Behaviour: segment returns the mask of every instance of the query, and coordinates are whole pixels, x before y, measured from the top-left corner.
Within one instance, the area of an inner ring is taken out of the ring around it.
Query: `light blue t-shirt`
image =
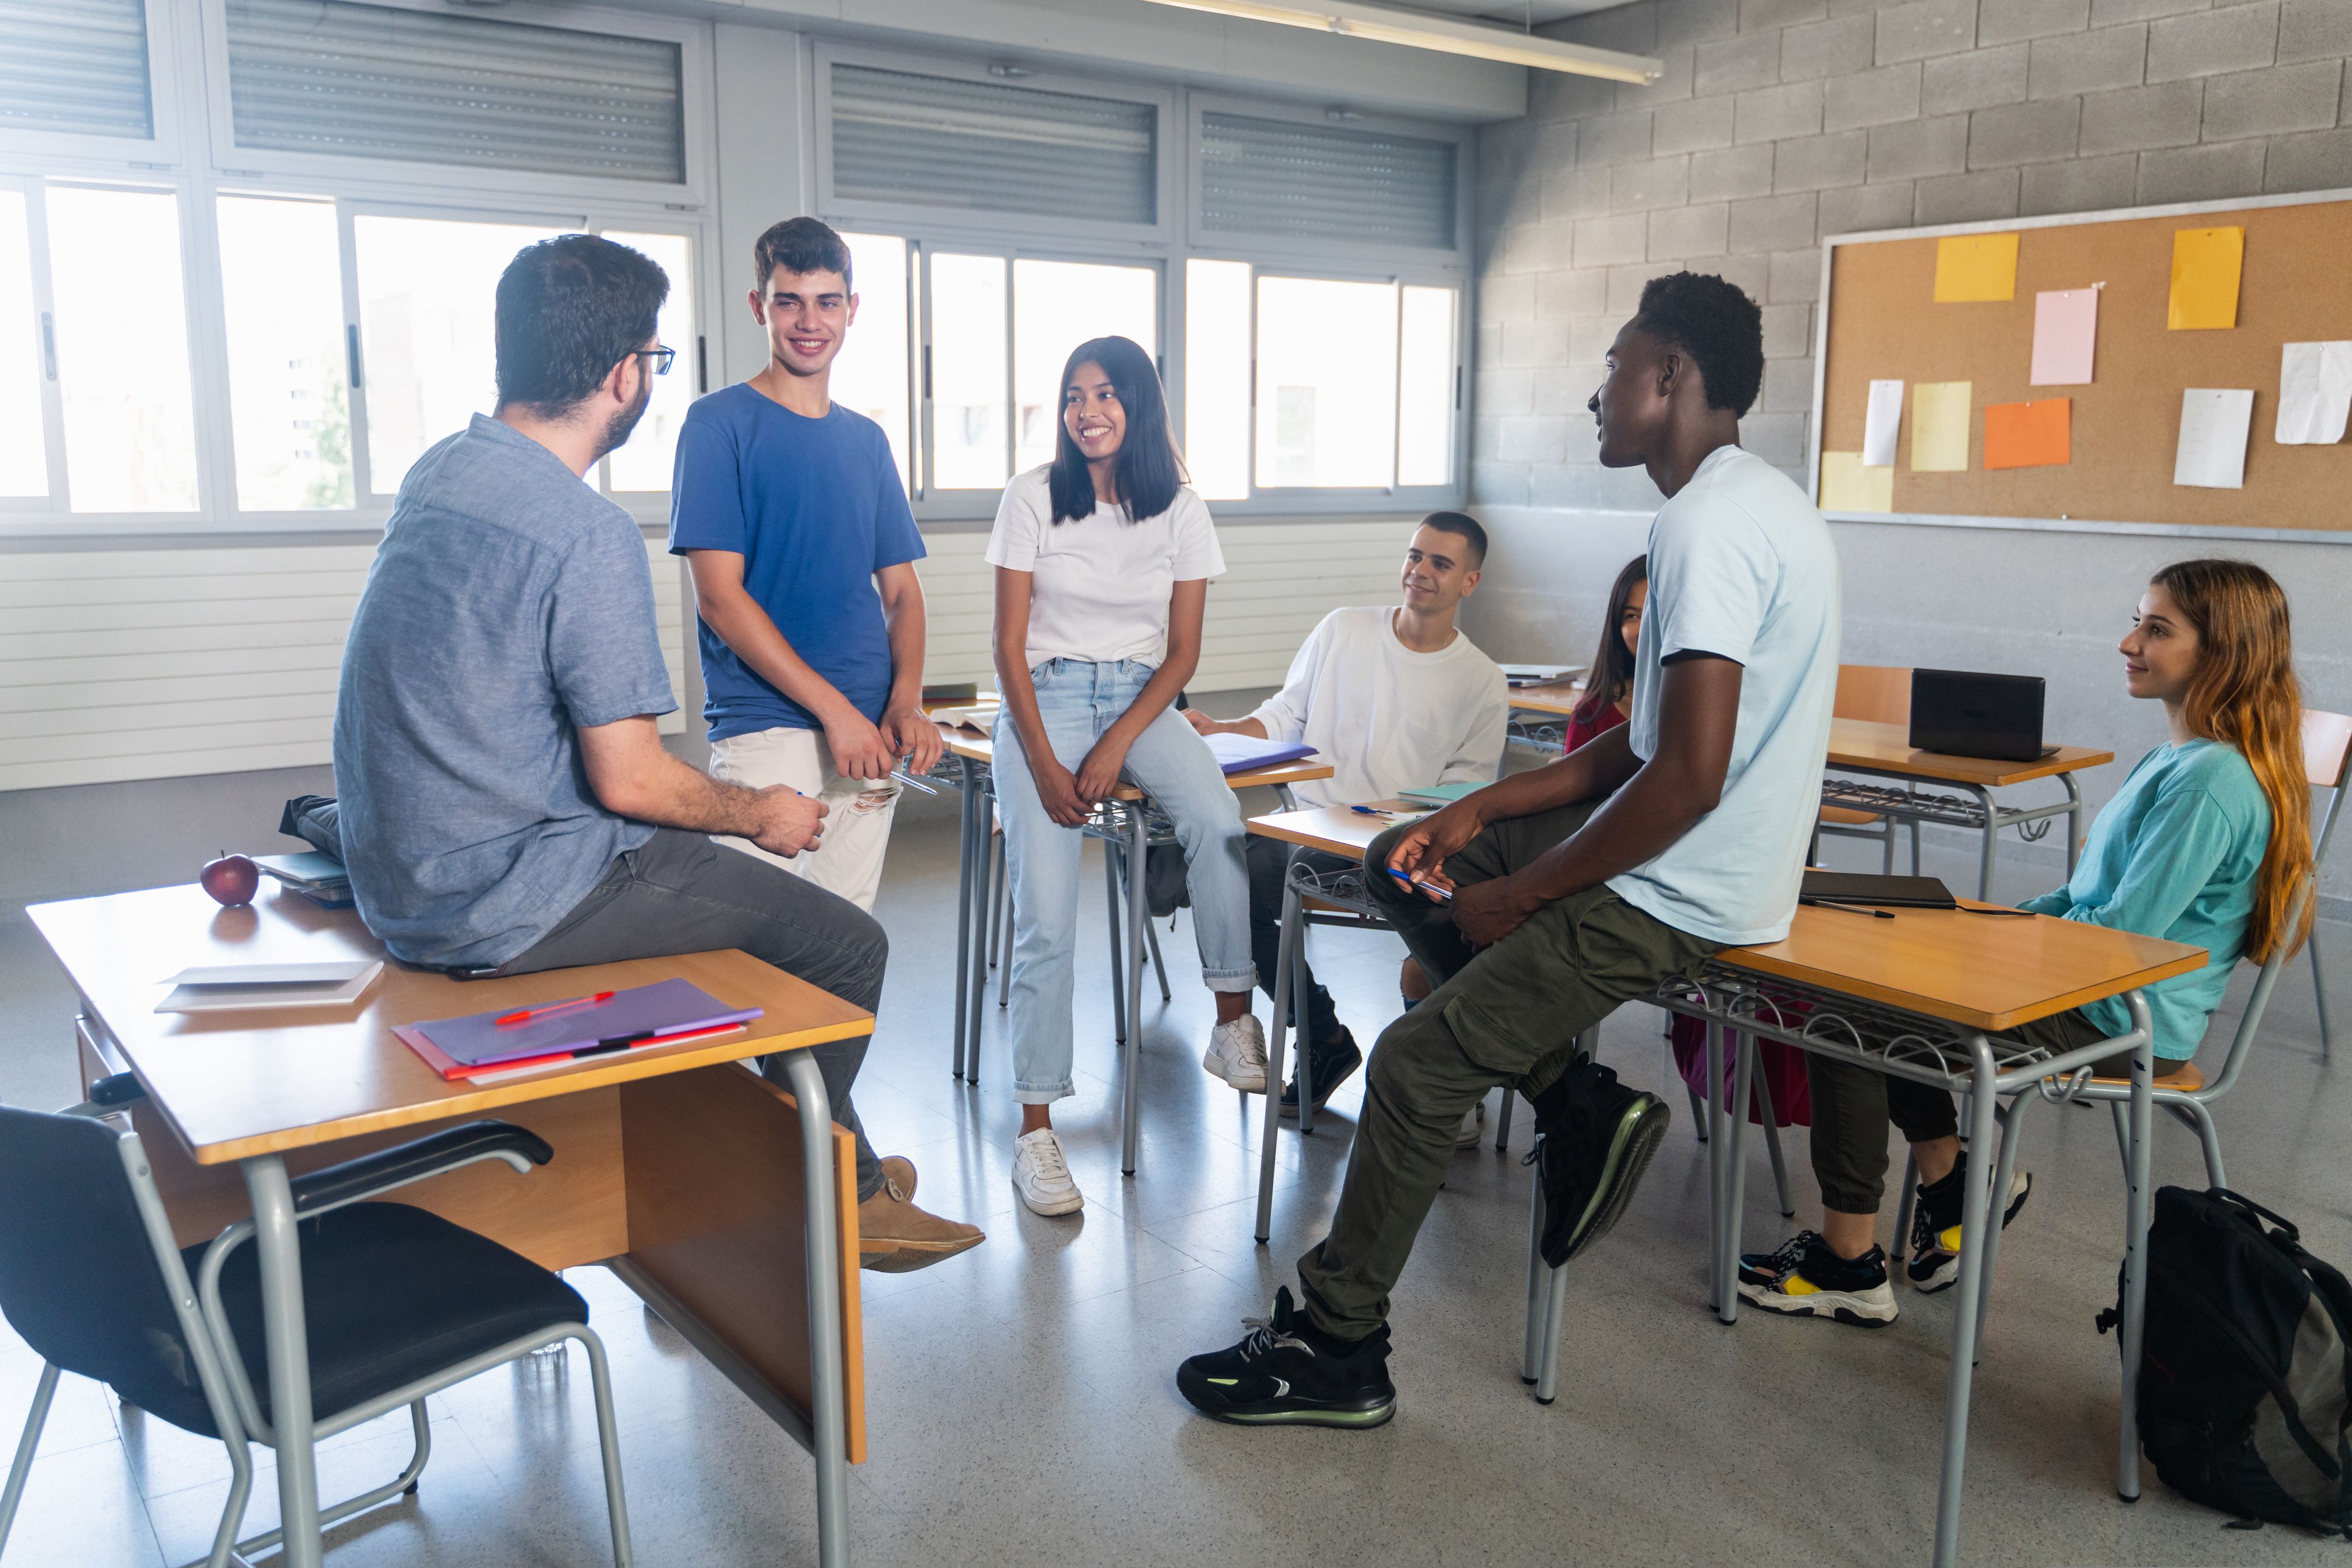
[[[2095,822],[2069,883],[2019,906],[2036,912],[2203,947],[2210,956],[2204,968],[2147,986],[2156,1056],[2179,1061],[2194,1056],[2242,953],[2272,825],[2271,806],[2245,757],[2228,744],[2200,739],[2158,746],[2141,759]],[[2086,1004],[2080,1011],[2114,1037],[2129,1029],[2128,1011],[2119,997]]]
[[[670,547],[675,553],[707,548],[743,556],[743,585],[799,657],[872,721],[881,718],[894,678],[888,635],[873,574],[926,555],[883,429],[876,422],[835,402],[822,419],[788,410],[747,384],[738,384],[695,402],[681,428],[675,459]],[[698,625],[710,740],[778,728],[821,729],[814,715],[749,667],[706,622]]]
[[[575,731],[677,708],[660,651],[646,542],[634,520],[580,479],[547,447],[480,415],[424,455],[404,478],[346,641],[333,732],[341,845],[361,918],[399,959],[443,968],[500,964],[528,950],[593,890],[615,857],[644,843],[656,829],[605,810],[587,782]]]
[[[1664,853],[1607,884],[1628,902],[1679,930],[1731,946],[1777,941],[1787,934],[1797,900],[1805,855],[1819,806],[1833,704],[1840,642],[1840,571],[1825,521],[1797,487],[1771,465],[1734,445],[1709,453],[1686,485],[1657,511],[1648,541],[1649,592],[1637,648],[1628,737],[1634,754],[1646,761],[1657,752],[1663,661],[1683,653],[1711,653],[1744,666],[1734,741],[1719,804]]]

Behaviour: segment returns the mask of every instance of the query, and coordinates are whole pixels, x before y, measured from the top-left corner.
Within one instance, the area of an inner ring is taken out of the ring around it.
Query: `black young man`
[[[1437,989],[1384,1032],[1371,1058],[1361,1120],[1330,1233],[1298,1261],[1304,1304],[1278,1291],[1271,1321],[1232,1348],[1185,1362],[1179,1388],[1203,1413],[1234,1422],[1376,1426],[1393,1415],[1388,1298],[1444,1175],[1463,1110],[1498,1084],[1528,1095],[1536,1110],[1546,1260],[1557,1267],[1614,1225],[1667,1124],[1665,1106],[1573,1052],[1576,1035],[1724,946],[1778,940],[1792,916],[1830,726],[1838,653],[1840,580],[1825,523],[1794,484],[1736,442],[1761,378],[1760,317],[1753,301],[1722,279],[1682,273],[1652,281],[1610,352],[1606,379],[1591,402],[1605,467],[1643,466],[1664,497],[1647,546],[1652,583],[1640,639],[1630,721],[1546,768],[1522,773],[1373,841],[1366,880]]]

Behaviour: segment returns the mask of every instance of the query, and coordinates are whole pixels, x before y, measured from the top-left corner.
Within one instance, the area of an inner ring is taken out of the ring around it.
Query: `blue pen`
[[[1450,889],[1432,884],[1417,881],[1393,867],[1387,868],[1391,876],[1408,887],[1422,890],[1443,901],[1450,902],[1454,895]]]

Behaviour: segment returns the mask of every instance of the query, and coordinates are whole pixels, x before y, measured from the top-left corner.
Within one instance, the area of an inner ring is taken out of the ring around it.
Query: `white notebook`
[[[360,1000],[384,967],[380,960],[349,959],[317,963],[209,966],[188,968],[163,981],[176,987],[154,1008],[157,1013],[198,1013],[247,1009],[347,1006]]]

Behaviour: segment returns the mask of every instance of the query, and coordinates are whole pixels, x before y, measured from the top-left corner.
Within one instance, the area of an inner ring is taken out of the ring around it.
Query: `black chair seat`
[[[486,1237],[410,1205],[370,1201],[299,1222],[300,1253],[315,1418],[322,1419],[532,1331],[561,1322],[588,1322],[586,1301],[553,1273]],[[221,1278],[221,1301],[264,1416],[275,1422],[261,1310],[257,1245],[249,1239],[229,1257]],[[156,1415],[191,1430],[217,1436],[200,1388],[166,1384],[149,1392],[163,1404],[138,1403]],[[192,1280],[201,1270],[204,1246],[182,1252]]]

